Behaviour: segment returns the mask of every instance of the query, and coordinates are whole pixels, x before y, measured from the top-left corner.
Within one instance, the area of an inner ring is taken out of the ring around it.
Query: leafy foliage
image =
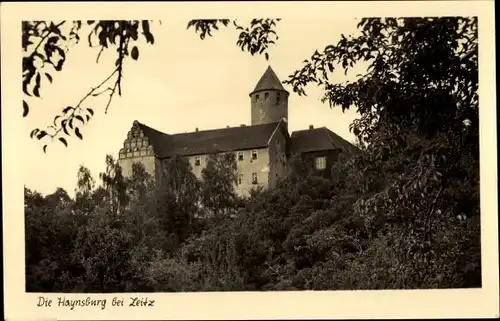
[[[235,185],[237,182],[237,167],[235,155],[232,153],[225,153],[223,154],[212,154],[208,156],[206,168],[203,168],[201,175],[203,183],[203,187],[201,190],[201,202],[203,206],[216,216],[228,214],[237,204],[237,197],[235,189]]]
[[[254,191],[243,200],[234,194],[235,169],[233,154],[212,155],[199,181],[184,158],[175,157],[167,161],[161,185],[154,183],[141,166],[135,165],[131,179],[122,177],[119,165],[109,156],[106,161],[108,168],[103,178],[104,188],[95,188],[87,170],[79,169],[78,197],[74,201],[61,189],[46,197],[25,188],[27,291],[179,291],[377,289],[454,288],[481,287],[479,184],[479,134],[477,92],[477,20],[473,18],[426,18],[374,19],[360,21],[361,36],[341,40],[316,53],[288,81],[300,95],[307,84],[319,84],[325,90],[325,100],[331,107],[356,108],[361,116],[352,126],[364,153],[349,158],[342,154],[331,170],[332,180],[319,177],[299,158],[291,159],[289,175],[272,188]],[[329,83],[329,73],[338,68],[346,70],[366,59],[370,68],[356,80],[339,84]]]
[[[139,59],[139,49],[137,42],[141,36],[150,44],[154,44],[154,37],[150,29],[150,22],[146,20],[122,21],[104,21],[70,21],[53,22],[49,21],[24,21],[22,25],[23,67],[23,91],[25,95],[23,102],[23,117],[27,117],[30,110],[28,102],[30,98],[40,98],[42,84],[52,83],[57,72],[62,70],[66,60],[67,54],[72,46],[80,42],[82,33],[87,32],[88,46],[100,48],[96,61],[97,63],[103,51],[115,48],[117,54],[115,65],[109,76],[93,88],[75,105],[62,108],[61,114],[55,116],[52,124],[45,129],[36,128],[31,131],[30,137],[40,140],[46,138],[56,139],[66,146],[68,145],[66,136],[74,135],[79,138],[84,139],[80,128],[94,116],[94,109],[81,106],[91,97],[96,97],[107,93],[109,96],[105,111],[107,111],[116,92],[121,96],[121,84],[124,67],[124,62],[129,56],[134,60]],[[45,152],[48,145],[46,143],[43,148]]]
[[[224,19],[214,20],[192,20],[188,23],[187,28],[194,28],[195,32],[199,34],[201,40],[205,39],[207,35],[212,37],[212,30],[219,30],[220,25],[227,27],[232,21],[232,25],[240,32],[236,44],[243,51],[248,51],[252,55],[259,54],[264,54],[267,61],[269,58],[269,45],[275,45],[279,38],[275,30],[277,24],[281,19],[269,19],[252,19],[247,27],[242,26],[235,20]]]

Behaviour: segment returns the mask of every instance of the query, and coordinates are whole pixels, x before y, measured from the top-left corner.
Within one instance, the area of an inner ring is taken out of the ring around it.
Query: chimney
[[[198,132],[199,130],[197,126],[195,129],[195,132]]]
[[[314,127],[313,125],[309,125],[309,129],[311,130],[315,128]]]

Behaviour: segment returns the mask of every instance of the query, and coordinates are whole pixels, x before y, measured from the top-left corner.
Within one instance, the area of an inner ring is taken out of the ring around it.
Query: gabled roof
[[[277,90],[286,91],[281,82],[271,67],[269,66],[260,79],[252,93],[259,91],[268,90]]]
[[[176,134],[166,134],[138,122],[139,126],[152,145],[155,153],[160,158],[165,158],[170,157],[176,154],[183,156],[206,154],[217,152],[221,152],[261,148],[268,146],[268,142],[277,127],[282,122],[277,122],[259,125],[232,127],[220,129],[208,130]]]
[[[360,151],[356,147],[341,137],[331,131],[325,127],[296,131],[291,134],[290,151],[293,154],[332,150],[339,149],[350,154],[356,154]]]

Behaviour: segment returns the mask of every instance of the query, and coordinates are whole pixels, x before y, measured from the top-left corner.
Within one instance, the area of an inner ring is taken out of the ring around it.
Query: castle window
[[[257,173],[252,173],[252,184],[258,184],[258,177]]]
[[[238,153],[238,161],[243,161],[244,159],[244,155],[242,151],[241,151],[239,152]]]
[[[243,174],[239,174],[238,177],[238,185],[241,185],[243,180]]]
[[[315,166],[317,170],[324,170],[326,167],[326,157],[317,157],[315,161]]]
[[[276,104],[279,104],[280,100],[280,93],[277,93],[276,98]]]
[[[269,94],[267,91],[265,94],[265,99],[267,99],[269,95]]]
[[[200,156],[196,156],[195,159],[195,166],[200,166],[201,162],[201,158]]]
[[[254,160],[258,159],[258,154],[257,150],[253,150],[252,153],[252,160]]]
[[[256,100],[260,99],[259,98],[259,94],[256,94],[255,99]]]

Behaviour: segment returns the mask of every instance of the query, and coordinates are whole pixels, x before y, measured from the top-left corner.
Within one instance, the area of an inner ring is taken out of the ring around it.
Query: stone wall
[[[259,186],[268,187],[269,160],[269,154],[267,148],[262,148],[260,149],[235,151],[235,157],[237,165],[238,177],[238,181],[235,187],[238,194],[242,196],[247,196],[250,190]],[[197,155],[187,157],[190,164],[195,175],[200,180],[202,171],[206,166],[209,155]],[[257,182],[255,185],[252,180],[255,173],[257,177]],[[252,154],[257,154],[257,159],[253,159]],[[240,160],[240,154],[244,158]],[[199,161],[199,165],[197,165],[197,161]]]
[[[251,94],[251,125],[255,125],[268,123],[277,122],[284,118],[288,120],[288,93],[284,91],[262,91]]]
[[[133,126],[127,135],[122,148],[119,153],[119,157],[118,161],[122,169],[124,176],[129,177],[132,173],[132,164],[142,162],[146,170],[150,175],[155,176],[156,172],[156,164],[153,147],[150,143],[148,139],[141,130],[137,122],[134,122]]]
[[[126,177],[130,177],[132,174],[132,169],[133,163],[142,163],[144,166],[146,171],[155,178],[156,172],[156,164],[154,156],[137,156],[135,157],[131,157],[123,158],[118,160],[119,164],[122,168],[123,174]]]
[[[268,180],[270,168],[269,167],[269,152],[267,148],[260,148],[262,149],[251,150],[247,150],[236,152],[236,159],[238,170],[238,181],[237,190],[240,196],[248,196],[250,191],[254,188],[261,187],[266,188],[268,185]],[[257,175],[257,183],[254,185],[253,179],[253,175]],[[257,159],[253,159],[252,155],[255,151],[257,154]],[[243,154],[243,160],[239,160],[239,153]]]
[[[288,169],[287,148],[286,150],[287,138],[285,134],[285,128],[280,126],[276,132],[271,138],[269,146],[269,168],[270,166],[269,178],[268,178],[270,186],[275,186],[278,180],[286,176]]]

